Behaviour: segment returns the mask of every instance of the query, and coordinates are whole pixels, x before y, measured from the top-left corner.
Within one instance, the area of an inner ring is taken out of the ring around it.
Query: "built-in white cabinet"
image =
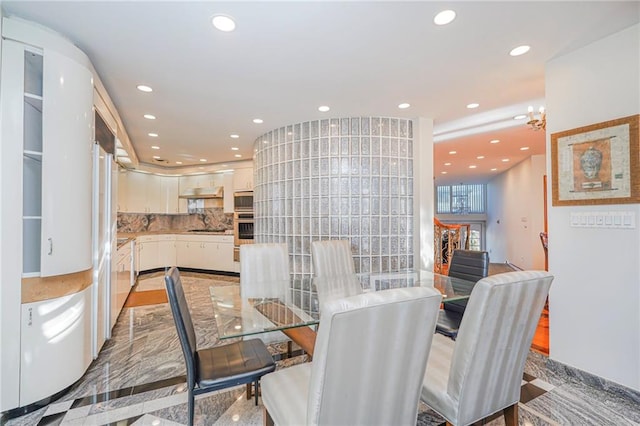
[[[111,329],[115,324],[119,314],[123,307],[130,292],[131,287],[134,283],[133,262],[134,253],[132,249],[132,242],[128,242],[117,249],[115,262],[116,276],[115,284],[115,288],[111,295]]]
[[[137,263],[139,271],[150,270],[160,268],[168,268],[176,265],[176,260],[175,255],[176,235],[150,235],[146,236],[137,237],[136,244],[138,255],[138,261]]]
[[[2,98],[3,144],[16,144],[21,147],[22,157],[19,183],[22,188],[22,266],[23,276],[51,276],[72,273],[91,268],[91,180],[93,127],[93,93],[92,74],[87,67],[54,51],[36,49],[18,42],[4,40],[2,54],[3,94]]]
[[[20,395],[19,405],[24,406],[46,398],[69,386],[82,377],[92,360],[91,351],[91,286],[77,293],[44,301],[22,304],[20,323],[21,336]]]
[[[233,235],[205,235],[201,234],[187,235],[179,235],[150,235],[138,237],[136,243],[138,250],[138,266],[140,271],[176,266],[185,268],[189,268],[230,272],[236,272],[236,266],[233,260]]]
[[[187,213],[187,203],[186,199],[179,199],[179,188],[180,182],[178,176],[163,176],[133,171],[122,171],[119,173],[118,196],[118,211],[129,213],[143,213],[172,214]]]
[[[233,177],[233,185],[234,191],[248,191],[253,190],[254,185],[253,168],[240,168],[234,170]]]

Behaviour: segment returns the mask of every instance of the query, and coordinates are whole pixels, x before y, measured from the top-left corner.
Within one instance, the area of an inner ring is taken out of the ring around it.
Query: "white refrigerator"
[[[93,165],[93,252],[92,333],[92,354],[95,359],[107,338],[111,337],[112,316],[111,310],[114,278],[113,258],[115,254],[117,236],[116,231],[117,221],[115,209],[116,205],[113,200],[116,191],[117,167],[111,154],[106,152],[97,142],[94,146]]]

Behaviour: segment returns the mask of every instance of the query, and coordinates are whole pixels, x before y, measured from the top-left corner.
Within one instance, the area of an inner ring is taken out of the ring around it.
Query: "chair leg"
[[[259,385],[259,379],[255,381],[255,389],[254,387],[255,395],[255,404],[257,407],[258,403]]]
[[[188,426],[193,426],[194,422],[194,406],[195,404],[193,391],[190,389],[188,393]]]
[[[247,383],[246,386],[246,399],[249,400],[251,399],[252,395],[252,383]]]
[[[263,422],[264,426],[275,426],[275,424],[268,411],[266,407],[264,409],[264,413],[263,417],[264,421]]]
[[[504,409],[503,412],[506,426],[518,426],[518,404],[516,401],[516,403]]]

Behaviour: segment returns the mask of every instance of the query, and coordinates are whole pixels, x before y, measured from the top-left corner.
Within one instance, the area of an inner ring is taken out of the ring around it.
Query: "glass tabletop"
[[[209,287],[213,305],[214,315],[220,339],[234,338],[299,327],[317,325],[320,319],[320,300],[327,300],[334,297],[343,297],[361,292],[382,291],[387,289],[419,286],[436,288],[443,296],[443,303],[468,298],[475,283],[442,275],[429,271],[419,271],[415,270],[352,275],[325,279],[315,278],[299,278],[275,282],[265,282],[252,286],[252,290],[241,294],[240,285],[218,286]],[[270,297],[259,297],[262,293]],[[321,288],[319,296],[317,288]]]

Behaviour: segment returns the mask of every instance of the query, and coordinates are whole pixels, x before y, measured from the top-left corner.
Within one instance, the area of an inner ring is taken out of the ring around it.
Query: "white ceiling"
[[[1,3],[5,13],[35,21],[68,37],[89,56],[116,106],[141,162],[151,163],[157,154],[174,166],[176,161],[192,164],[227,162],[251,158],[254,139],[273,128],[312,119],[363,115],[434,118],[435,141],[434,173],[438,182],[478,181],[500,172],[533,154],[544,153],[545,135],[528,129],[511,117],[544,103],[544,62],[639,22],[640,1],[552,2],[530,1],[494,2],[475,1],[467,2],[341,2],[85,1],[5,1]],[[226,34],[213,28],[209,20],[215,14],[231,15],[237,23],[236,31]],[[446,26],[433,25],[434,14],[449,7],[457,12],[457,20]],[[530,53],[511,58],[508,51],[521,44],[531,45]],[[153,87],[152,94],[135,90],[138,83]],[[326,114],[316,110],[321,104],[332,107]],[[396,108],[401,101],[412,104],[408,110]],[[476,101],[481,107],[471,111],[465,106]],[[158,116],[154,121],[143,119],[146,112]],[[252,124],[253,118],[263,118],[264,124]],[[488,140],[501,139],[500,144],[490,145]],[[148,137],[148,132],[159,133],[159,138]]]

